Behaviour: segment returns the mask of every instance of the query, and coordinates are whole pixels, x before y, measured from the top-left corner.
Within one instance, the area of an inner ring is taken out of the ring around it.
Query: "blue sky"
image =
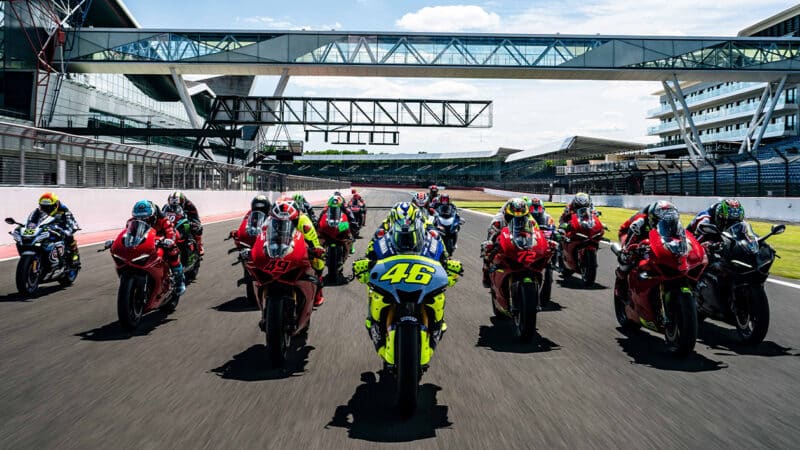
[[[435,2],[371,0],[286,1],[126,0],[126,4],[143,28],[268,29],[279,29],[488,32],[529,33],[673,35],[735,35],[739,30],[792,6],[795,2],[784,0],[631,0],[439,1]],[[494,128],[481,130],[401,129],[399,147],[373,147],[371,151],[463,151],[486,150],[504,146],[529,149],[556,142],[575,134],[654,143],[654,138],[646,136],[646,110],[656,106],[657,100],[652,94],[661,88],[658,82],[551,81],[547,80],[477,80],[304,77],[292,77],[285,95],[360,97],[394,97],[479,99],[494,101]],[[259,77],[256,94],[270,95],[277,79],[273,77]],[[305,149],[329,148],[333,146],[312,138]],[[302,139],[301,130],[291,129],[292,138]]]

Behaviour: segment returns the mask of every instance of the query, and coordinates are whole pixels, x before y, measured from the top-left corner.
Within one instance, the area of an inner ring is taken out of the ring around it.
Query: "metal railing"
[[[190,189],[280,191],[341,188],[343,184],[337,180],[289,175],[236,165],[227,164],[121,144],[101,141],[12,123],[0,122],[0,185],[82,187],[99,188]]]

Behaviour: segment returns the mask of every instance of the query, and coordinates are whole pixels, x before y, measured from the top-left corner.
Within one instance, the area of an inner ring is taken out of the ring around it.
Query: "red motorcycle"
[[[167,313],[175,312],[180,297],[175,292],[176,284],[172,277],[171,268],[164,258],[164,250],[161,246],[161,241],[155,230],[145,222],[138,220],[130,220],[125,228],[114,241],[106,241],[104,250],[109,249],[115,263],[120,282],[117,299],[118,320],[124,329],[131,331],[137,328],[144,314],[159,309]]]
[[[599,218],[601,213],[588,207],[578,209],[571,217],[570,226],[567,231],[560,230],[561,234],[559,241],[558,258],[559,268],[563,277],[568,277],[575,273],[580,273],[583,283],[587,288],[595,284],[597,270],[597,253],[600,241],[603,239],[605,228]]]
[[[343,212],[341,208],[331,208],[321,215],[319,221],[319,236],[321,245],[325,248],[327,272],[324,281],[326,285],[335,285],[344,284],[345,280],[343,273],[344,263],[350,253],[350,250],[353,243],[350,224],[347,217]]]
[[[671,352],[680,356],[686,356],[693,350],[697,336],[698,329],[695,287],[708,262],[705,250],[691,234],[687,234],[679,223],[674,222],[677,226],[661,225],[651,230],[646,238],[629,248],[629,252],[635,252],[641,257],[627,273],[618,268],[614,294],[614,310],[619,325],[625,330],[634,330],[642,326],[665,335],[666,342]],[[620,244],[614,243],[611,250],[619,256],[621,252]]]
[[[490,273],[492,304],[494,315],[500,317],[506,316],[514,319],[516,335],[524,342],[531,342],[535,335],[537,312],[540,306],[540,292],[544,279],[544,273],[553,254],[553,246],[545,237],[542,231],[526,220],[514,220],[501,231],[496,244],[498,248],[493,258]]]
[[[239,252],[240,255],[243,250],[253,248],[258,237],[261,233],[267,221],[267,215],[261,211],[251,211],[242,221],[237,229],[230,232],[229,237],[225,240],[234,239],[235,247],[229,250],[229,253]],[[235,264],[241,262],[243,270],[243,277],[237,281],[237,286],[245,285],[246,289],[246,301],[248,305],[257,305],[257,299],[255,283],[248,269],[249,260],[239,258]]]
[[[362,202],[351,200],[348,206],[353,215],[360,231],[365,225],[366,219],[366,207],[362,206]],[[356,233],[356,239],[360,238]]]
[[[258,305],[262,313],[261,329],[266,333],[266,346],[269,359],[275,368],[283,365],[292,337],[306,332],[310,324],[312,308],[319,283],[308,257],[307,246],[303,235],[290,220],[269,219],[263,232],[259,234],[251,250],[244,250],[243,257],[249,261],[247,266],[255,283],[258,294]]]

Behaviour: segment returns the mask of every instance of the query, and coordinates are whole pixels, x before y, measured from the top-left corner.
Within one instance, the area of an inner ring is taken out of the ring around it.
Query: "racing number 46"
[[[432,276],[435,272],[434,268],[428,265],[420,264],[398,263],[390,268],[380,279],[382,281],[387,281],[392,284],[396,284],[404,281],[411,284],[426,284],[430,283]]]

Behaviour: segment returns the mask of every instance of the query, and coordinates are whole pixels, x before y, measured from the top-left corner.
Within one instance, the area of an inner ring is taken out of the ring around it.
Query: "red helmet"
[[[450,203],[450,199],[449,194],[445,193],[443,193],[439,198],[439,202],[442,204],[448,204]]]
[[[299,216],[299,212],[292,201],[286,201],[281,199],[275,202],[270,212],[270,216],[276,219],[281,220],[290,220],[295,221]]]
[[[412,198],[412,203],[416,206],[422,208],[426,207],[429,201],[429,197],[427,193],[423,192],[417,192]]]
[[[544,207],[542,202],[539,198],[535,197],[530,200],[530,212],[534,214],[539,214],[544,212]]]

